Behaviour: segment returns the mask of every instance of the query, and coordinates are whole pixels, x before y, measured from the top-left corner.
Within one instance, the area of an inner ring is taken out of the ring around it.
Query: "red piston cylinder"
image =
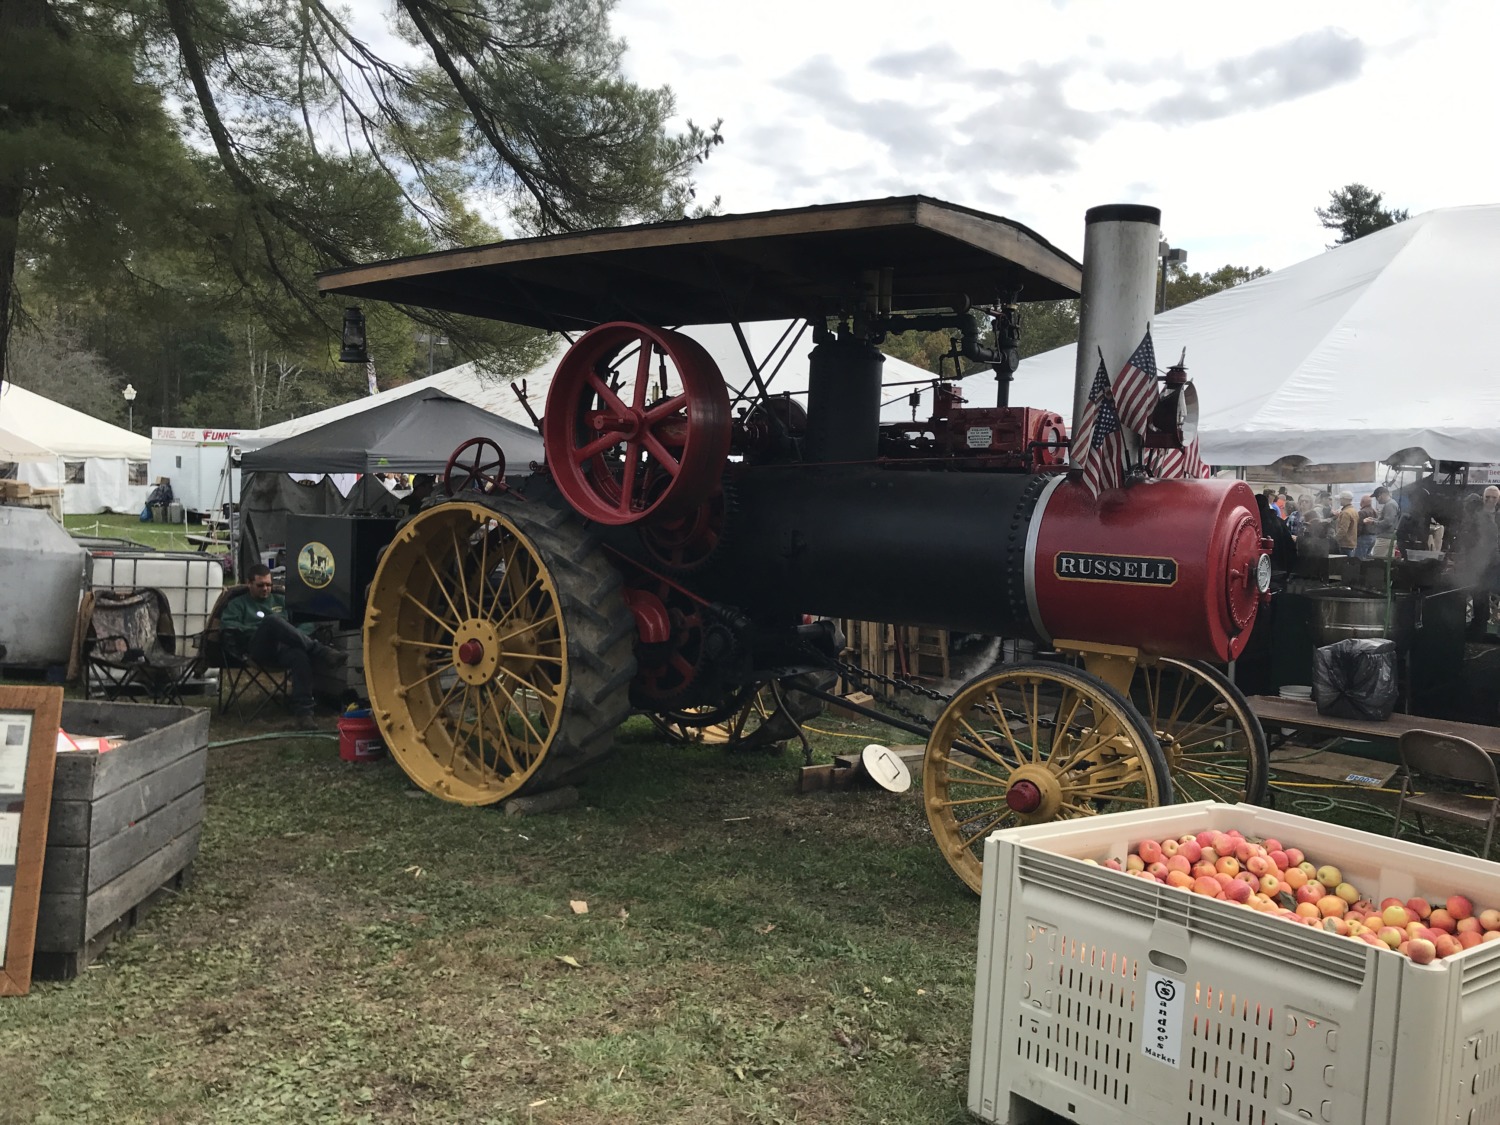
[[[1235,658],[1247,643],[1268,571],[1262,560],[1260,520],[1253,493],[1245,483],[1210,480],[1166,480],[1143,482],[1093,497],[1085,486],[1060,480],[1039,499],[1029,531],[1026,558],[1027,595],[1034,627],[1044,641],[1073,640],[1134,647],[1149,655],[1226,661]]]

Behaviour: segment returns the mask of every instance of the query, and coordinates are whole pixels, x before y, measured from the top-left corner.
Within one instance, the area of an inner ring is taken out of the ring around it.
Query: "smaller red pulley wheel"
[[[563,495],[580,515],[597,523],[620,526],[652,518],[685,516],[717,490],[729,452],[732,424],[727,389],[716,364],[700,344],[679,332],[616,321],[599,326],[582,336],[562,358],[549,389],[542,431],[547,465]],[[653,384],[682,387],[650,402]]]
[[[450,455],[443,473],[443,488],[449,497],[471,488],[486,493],[504,490],[505,455],[496,442],[488,437],[473,437],[463,443]]]

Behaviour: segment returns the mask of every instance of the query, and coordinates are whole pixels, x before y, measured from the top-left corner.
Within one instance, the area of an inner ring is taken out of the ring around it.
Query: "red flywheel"
[[[607,525],[633,524],[649,518],[678,517],[692,511],[718,489],[729,450],[732,426],[727,388],[715,363],[701,344],[679,332],[616,321],[596,327],[579,339],[563,357],[551,382],[542,429],[547,465],[565,498],[585,518]],[[661,394],[661,387],[682,389]],[[660,397],[652,401],[653,384]]]

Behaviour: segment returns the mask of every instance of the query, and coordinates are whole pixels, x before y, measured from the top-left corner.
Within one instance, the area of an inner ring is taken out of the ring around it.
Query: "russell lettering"
[[[1173,558],[1125,556],[1071,552],[1060,552],[1055,556],[1054,573],[1058,579],[1170,586],[1177,582],[1177,562]]]

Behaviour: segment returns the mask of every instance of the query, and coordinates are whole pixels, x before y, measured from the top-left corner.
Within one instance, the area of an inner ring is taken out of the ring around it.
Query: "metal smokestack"
[[[1141,205],[1120,204],[1092,207],[1086,214],[1074,403],[1070,429],[1076,433],[1098,367],[1101,348],[1110,380],[1114,379],[1146,331],[1154,312],[1161,215],[1158,208]],[[1126,435],[1130,448],[1136,452],[1140,441],[1133,435]]]

